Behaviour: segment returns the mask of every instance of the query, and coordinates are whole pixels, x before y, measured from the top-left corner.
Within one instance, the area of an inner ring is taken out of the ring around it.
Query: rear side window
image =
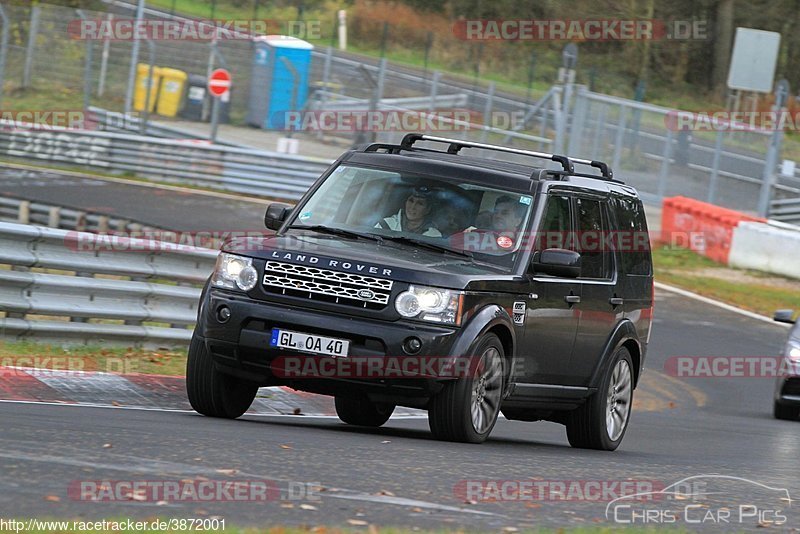
[[[644,210],[641,202],[635,199],[616,197],[614,201],[614,219],[616,219],[616,227],[612,229],[620,234],[616,240],[618,253],[624,272],[631,275],[650,275],[652,270],[649,238]]]
[[[550,248],[572,248],[568,242],[571,231],[570,198],[566,196],[558,195],[550,195],[547,200],[547,204],[537,238],[537,250],[542,250]]]
[[[608,227],[607,219],[605,215],[604,202],[598,200],[582,198],[576,198],[578,229],[576,239],[577,251],[581,253],[581,278],[610,279],[611,257],[609,247],[605,245],[604,236]]]

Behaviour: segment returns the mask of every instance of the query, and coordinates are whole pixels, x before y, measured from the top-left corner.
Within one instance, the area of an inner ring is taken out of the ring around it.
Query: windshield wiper
[[[359,239],[365,239],[378,242],[382,242],[383,238],[379,235],[368,233],[362,233],[335,227],[329,227],[322,225],[290,225],[287,229],[304,229],[327,234]]]
[[[423,240],[401,235],[382,236],[386,240],[387,240],[409,244],[435,251],[452,254],[468,258],[473,259],[473,253],[468,251],[459,250],[440,245]]]

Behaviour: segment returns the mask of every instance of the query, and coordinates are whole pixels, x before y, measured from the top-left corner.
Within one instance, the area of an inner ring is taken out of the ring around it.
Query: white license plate
[[[344,357],[348,356],[349,344],[348,340],[327,337],[285,330],[274,328],[272,332],[270,343],[270,347],[291,349],[299,351],[338,357]]]

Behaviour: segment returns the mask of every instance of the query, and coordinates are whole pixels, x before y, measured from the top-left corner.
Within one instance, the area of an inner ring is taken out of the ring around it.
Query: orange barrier
[[[766,219],[752,216],[733,210],[685,197],[666,197],[663,202],[661,242],[690,249],[718,262],[727,264],[730,252],[734,228],[742,221],[766,222]]]

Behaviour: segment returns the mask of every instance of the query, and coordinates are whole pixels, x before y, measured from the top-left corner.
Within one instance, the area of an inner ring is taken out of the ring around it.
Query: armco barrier
[[[67,341],[85,343],[133,344],[151,346],[186,344],[191,336],[191,327],[195,322],[200,293],[200,286],[212,272],[217,252],[209,249],[172,247],[140,239],[119,239],[113,249],[98,247],[94,249],[82,247],[81,243],[94,242],[93,234],[28,225],[0,222],[0,337],[31,338],[56,342]]]
[[[664,199],[662,217],[662,241],[669,243],[678,242],[707,257],[718,262],[728,264],[734,230],[740,223],[749,221],[766,222],[766,219],[756,217],[689,198],[679,196]]]
[[[742,222],[734,229],[729,261],[729,265],[733,267],[758,270],[800,279],[800,227],[783,224],[767,224],[755,222]]]

